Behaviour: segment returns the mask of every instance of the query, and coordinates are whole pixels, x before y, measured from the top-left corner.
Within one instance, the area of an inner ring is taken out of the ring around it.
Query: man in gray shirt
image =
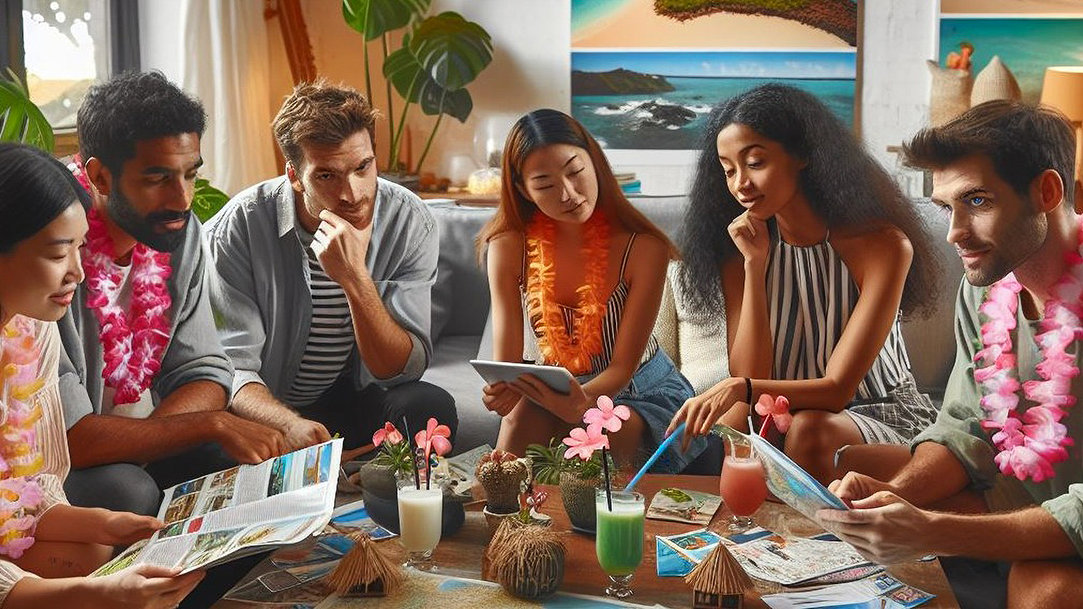
[[[348,449],[369,443],[373,432],[389,420],[401,429],[404,416],[412,433],[421,430],[430,416],[456,430],[457,416],[453,399],[445,390],[419,381],[431,357],[431,289],[436,274],[438,239],[434,218],[418,197],[404,188],[377,177],[374,149],[375,113],[368,101],[354,89],[318,82],[299,85],[285,101],[272,125],[286,162],[286,175],[255,185],[237,195],[207,224],[211,261],[211,301],[218,317],[220,338],[236,370],[233,388],[233,411],[282,431],[291,450],[326,440],[332,432],[343,436]]]
[[[280,432],[225,412],[234,372],[218,341],[205,284],[206,258],[201,245],[201,226],[191,213],[195,175],[202,162],[199,142],[206,121],[201,104],[156,73],[125,73],[90,89],[79,111],[77,122],[83,166],[94,201],[88,218],[91,228],[81,254],[87,280],[76,291],[69,313],[58,323],[66,354],[61,358],[59,384],[73,469],[64,487],[72,504],[154,514],[160,503],[160,489],[240,462],[256,463],[281,453],[285,444]]]

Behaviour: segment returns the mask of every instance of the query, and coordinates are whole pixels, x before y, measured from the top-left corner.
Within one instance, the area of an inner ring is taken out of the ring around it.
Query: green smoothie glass
[[[619,598],[626,598],[634,593],[629,585],[635,570],[641,563],[643,556],[644,522],[644,498],[640,493],[612,491],[612,510],[609,509],[605,489],[598,489],[596,496],[596,552],[600,565],[612,581],[605,591],[607,595]]]

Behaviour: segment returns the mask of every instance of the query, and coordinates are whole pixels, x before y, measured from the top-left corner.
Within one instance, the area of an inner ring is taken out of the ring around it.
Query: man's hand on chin
[[[366,259],[372,232],[371,216],[365,228],[357,228],[336,214],[328,210],[322,210],[319,215],[321,222],[315,233],[312,247],[322,267],[329,277],[341,286],[367,274]]]

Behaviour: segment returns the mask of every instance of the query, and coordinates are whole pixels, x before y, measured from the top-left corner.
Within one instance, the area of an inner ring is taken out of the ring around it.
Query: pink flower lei
[[[994,459],[1001,472],[1023,480],[1027,478],[1041,482],[1054,476],[1053,465],[1065,460],[1068,455],[1066,448],[1075,444],[1060,421],[1077,399],[1071,393],[1072,379],[1079,374],[1074,358],[1065,351],[1075,341],[1083,336],[1083,302],[1083,229],[1081,229],[1079,250],[1066,254],[1067,270],[1052,289],[1053,297],[1045,303],[1043,319],[1040,323],[1041,332],[1034,338],[1042,351],[1042,361],[1035,367],[1040,380],[1022,382],[1024,398],[1036,403],[1020,414],[1018,410],[1020,384],[1016,375],[1017,359],[1013,351],[1011,330],[1015,329],[1018,298],[1022,286],[1011,273],[990,287],[979,311],[988,319],[981,327],[982,348],[973,358],[981,367],[974,369],[974,380],[982,385],[985,393],[980,402],[985,414],[981,424],[986,430],[997,430],[991,438],[999,452]]]
[[[44,460],[38,446],[36,424],[43,413],[32,397],[44,386],[44,381],[39,375],[39,352],[34,339],[34,325],[27,319],[17,315],[0,331],[0,409],[3,417],[0,423],[0,539],[0,554],[17,559],[33,544],[37,518],[35,512],[44,497],[41,488],[34,477],[42,468]]]
[[[156,251],[141,243],[136,243],[131,260],[132,291],[129,311],[125,312],[118,302],[122,275],[120,269],[113,261],[113,242],[97,209],[92,209],[88,215],[89,229],[82,259],[88,296],[86,304],[94,313],[99,325],[99,339],[103,348],[104,369],[102,375],[106,385],[115,389],[114,405],[134,403],[149,386],[160,369],[162,355],[169,341],[170,327],[168,316],[172,304],[166,281],[171,274],[170,255]]]

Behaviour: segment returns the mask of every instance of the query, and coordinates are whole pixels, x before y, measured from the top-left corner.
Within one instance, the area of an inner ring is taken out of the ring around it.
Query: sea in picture
[[[618,53],[573,53],[572,113],[606,148],[625,149],[689,150],[699,148],[709,114],[715,104],[762,84],[773,82],[791,85],[816,95],[847,125],[853,125],[855,89],[853,53],[642,53],[622,52]],[[656,92],[635,92],[651,88],[652,80],[660,83]],[[660,75],[673,90],[661,84]]]
[[[1046,66],[1083,65],[1083,18],[1022,18],[974,17],[970,18],[942,18],[940,24],[940,64],[944,65],[948,52],[959,51],[960,42],[968,42],[974,46],[972,61],[972,72],[976,77],[994,56],[998,56],[1015,77],[1022,91],[1024,101],[1035,104],[1039,100]],[[1079,8],[1083,12],[1083,2]]]

